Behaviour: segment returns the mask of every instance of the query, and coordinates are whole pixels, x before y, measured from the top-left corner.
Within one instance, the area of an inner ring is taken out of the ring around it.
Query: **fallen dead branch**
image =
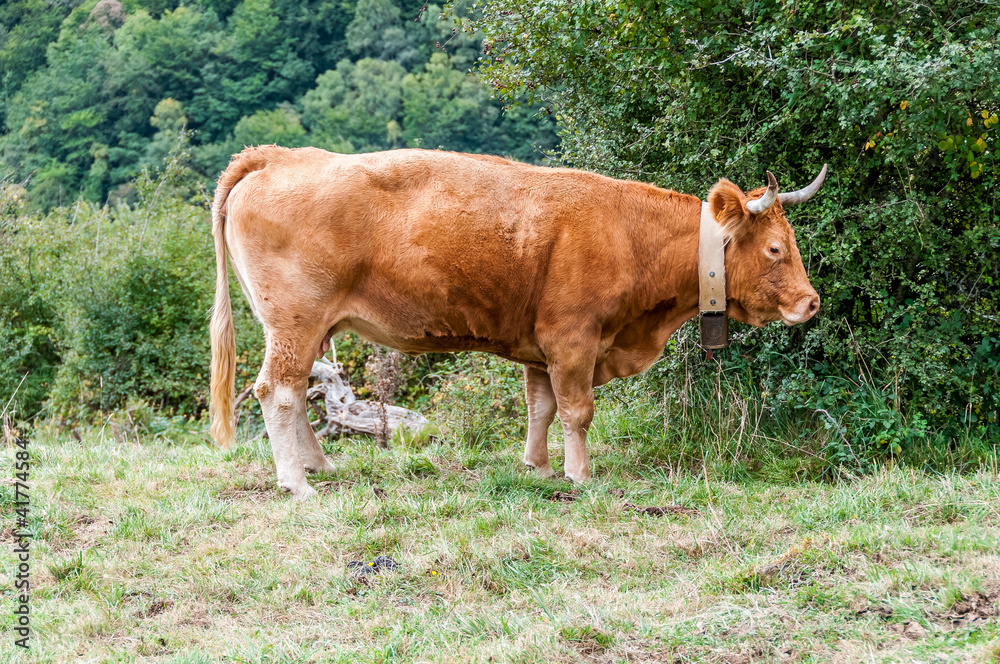
[[[307,391],[307,400],[311,403],[322,403],[326,411],[325,418],[312,423],[314,427],[325,424],[316,436],[330,436],[366,434],[380,438],[389,438],[400,428],[416,433],[430,425],[430,421],[418,413],[398,406],[384,405],[384,416],[379,402],[357,400],[348,384],[341,365],[322,358],[314,362],[311,375],[320,381]],[[388,427],[387,433],[382,427]]]
[[[347,381],[341,364],[321,358],[314,362],[310,376],[318,381],[307,390],[306,401],[321,413],[321,417],[310,423],[314,429],[318,428],[317,437],[334,437],[364,434],[380,439],[388,439],[401,428],[416,433],[430,425],[430,421],[418,413],[401,407],[389,405],[382,406],[379,402],[357,400]],[[249,388],[240,395],[241,401],[250,395]]]

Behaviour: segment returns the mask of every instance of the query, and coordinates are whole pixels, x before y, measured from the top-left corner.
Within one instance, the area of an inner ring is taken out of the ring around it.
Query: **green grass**
[[[325,445],[338,471],[311,478],[320,495],[300,504],[277,492],[268,443],[241,429],[241,444],[226,454],[213,448],[197,422],[169,421],[152,433],[117,440],[106,426],[83,431],[81,443],[49,426],[32,438],[33,650],[29,658],[13,648],[11,612],[0,615],[0,662],[542,662],[987,662],[1000,656],[997,604],[1000,580],[1000,480],[994,466],[958,476],[896,467],[853,479],[808,472],[811,459],[764,440],[716,435],[705,425],[701,449],[654,420],[605,403],[592,431],[595,480],[581,487],[536,477],[520,467],[521,447],[509,438],[447,434],[382,450],[366,439],[345,439]],[[348,574],[347,562],[386,554],[403,564],[401,571],[360,579]],[[698,512],[652,517],[628,506],[682,505]],[[13,522],[12,500],[0,501],[5,536]],[[6,573],[2,588],[5,606],[11,606],[11,575]],[[11,545],[0,550],[3,569],[13,569]],[[12,477],[13,449],[4,450],[5,477]],[[549,445],[560,467],[561,446],[555,434]]]

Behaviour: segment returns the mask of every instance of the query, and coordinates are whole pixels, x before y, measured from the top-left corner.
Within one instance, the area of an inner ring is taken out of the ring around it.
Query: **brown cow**
[[[353,330],[372,341],[409,353],[477,350],[492,353],[524,365],[529,422],[524,463],[551,476],[546,433],[557,411],[565,433],[565,476],[580,482],[591,475],[584,441],[593,415],[593,388],[614,378],[642,373],[660,356],[670,335],[699,312],[698,253],[701,202],[697,197],[577,170],[537,167],[496,157],[418,150],[340,156],[315,148],[248,147],[235,157],[220,178],[212,211],[218,278],[212,324],[212,435],[224,449],[233,443],[234,338],[227,279],[226,252],[253,310],[266,330],[266,356],[255,387],[270,437],[280,487],[301,498],[314,494],[304,472],[331,469],[308,422],[304,397],[312,361],[338,331]],[[735,184],[722,179],[710,190],[707,203],[726,235],[727,315],[755,326],[779,320],[791,325],[809,320],[819,307],[781,204],[800,202],[816,192],[824,174],[803,191],[777,195],[777,184],[769,173],[770,185],[746,196]]]

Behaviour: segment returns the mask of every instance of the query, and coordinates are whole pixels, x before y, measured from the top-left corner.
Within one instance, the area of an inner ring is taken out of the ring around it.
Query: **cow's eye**
[[[771,248],[770,246],[770,253],[774,255],[776,255],[780,253],[780,249],[777,247],[772,246]]]

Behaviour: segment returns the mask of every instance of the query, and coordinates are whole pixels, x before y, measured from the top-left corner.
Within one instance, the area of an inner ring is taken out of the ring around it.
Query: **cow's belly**
[[[388,329],[377,322],[357,317],[342,319],[333,332],[352,330],[370,341],[413,355],[436,352],[453,352],[474,351],[490,353],[520,363],[545,368],[544,358],[534,340],[506,340],[474,335],[442,334],[426,331],[422,334],[405,333],[398,330]]]

